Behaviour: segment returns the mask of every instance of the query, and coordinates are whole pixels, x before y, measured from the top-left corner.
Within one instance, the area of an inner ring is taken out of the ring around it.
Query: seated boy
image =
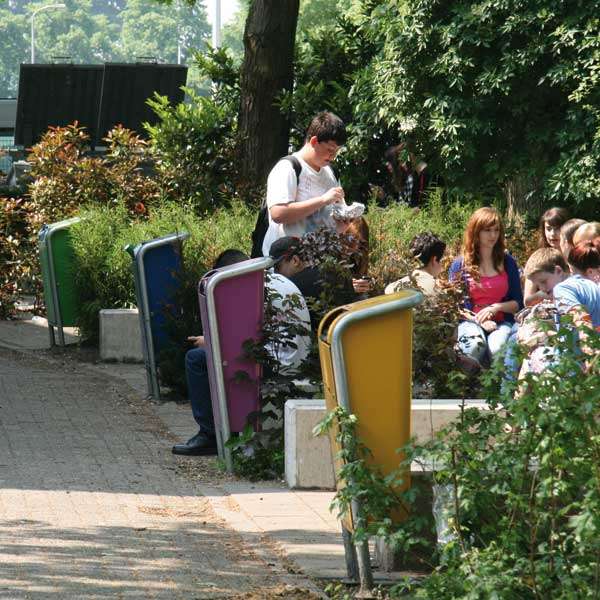
[[[184,443],[173,446],[172,450],[173,454],[190,455],[215,455],[217,450],[211,400],[204,336],[191,336],[187,339],[195,346],[187,352],[185,358],[185,369],[187,388],[193,416],[199,428],[198,433]],[[221,253],[214,262],[213,269],[217,269],[244,261],[249,258],[243,252],[233,249],[228,249]]]
[[[572,241],[574,246],[578,244],[583,241],[592,240],[599,236],[600,236],[600,222],[594,221],[590,222],[587,222],[581,225],[574,233]]]
[[[581,337],[585,339],[586,334],[591,333],[591,327],[597,327],[600,322],[600,287],[590,280],[578,275],[571,275],[566,261],[561,251],[548,247],[539,249],[532,254],[525,266],[524,275],[542,291],[550,296],[553,300],[545,300],[538,306],[526,309],[517,314],[516,319],[519,326],[517,332],[512,335],[504,359],[507,378],[511,379],[517,374],[519,367],[513,346],[515,340],[522,344],[528,349],[528,365],[537,364],[536,368],[528,370],[539,371],[544,364],[548,364],[548,359],[543,357],[547,350],[548,329],[540,326],[541,321],[549,323],[556,322],[561,314],[572,313],[575,323],[584,327]]]
[[[532,313],[531,319],[522,319],[516,339],[528,348],[528,357],[521,371],[540,372],[552,363],[556,354],[548,348],[547,342],[549,331],[539,326],[539,320],[556,321],[561,314],[569,313],[573,316],[574,324],[578,327],[582,350],[585,352],[585,340],[588,335],[593,335],[593,327],[600,326],[600,287],[592,281],[579,275],[570,275],[567,264],[561,252],[550,247],[540,249],[533,253],[525,265],[525,276],[529,279],[541,290],[553,297],[553,304],[549,302],[547,307],[540,305],[541,314]],[[516,373],[516,365],[506,365],[512,368]],[[557,316],[552,316],[554,310]]]
[[[414,258],[418,259],[423,266],[414,270],[412,276],[407,276],[386,286],[385,290],[385,294],[391,294],[406,288],[411,287],[413,278],[416,282],[416,284],[425,295],[432,296],[436,294],[437,290],[436,279],[442,271],[441,260],[445,252],[446,244],[434,234],[430,232],[423,232],[414,237],[410,245],[410,250]]]
[[[600,287],[593,281],[578,274],[570,275],[568,266],[561,252],[551,248],[541,248],[534,252],[525,265],[524,275],[529,279],[541,290],[553,296],[557,309],[563,313],[568,312],[572,309],[578,307],[583,309],[591,319],[593,327],[600,327]]]

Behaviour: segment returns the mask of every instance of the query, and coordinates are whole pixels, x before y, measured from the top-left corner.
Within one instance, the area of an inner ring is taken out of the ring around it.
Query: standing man
[[[331,112],[322,112],[315,116],[307,129],[304,146],[290,157],[292,160],[282,159],[272,168],[267,181],[267,204],[269,216],[269,226],[263,241],[263,255],[268,256],[272,243],[283,236],[299,236],[324,226],[335,228],[335,223],[331,215],[331,204],[344,201],[344,193],[329,165],[345,142],[347,137],[344,122]],[[297,174],[293,161],[294,157],[301,168]]]

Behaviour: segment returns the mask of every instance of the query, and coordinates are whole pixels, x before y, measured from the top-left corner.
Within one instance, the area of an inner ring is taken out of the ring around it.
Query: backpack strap
[[[300,162],[296,156],[292,155],[288,155],[288,156],[282,158],[281,160],[285,160],[291,163],[297,178],[297,185],[299,182],[299,180],[302,169],[302,166]]]

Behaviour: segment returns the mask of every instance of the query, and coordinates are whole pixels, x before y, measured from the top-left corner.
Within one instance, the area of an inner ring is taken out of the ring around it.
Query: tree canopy
[[[362,0],[362,29],[378,50],[375,57],[363,69],[351,93],[356,118],[373,124],[396,129],[400,135],[412,136],[423,152],[437,158],[451,181],[466,189],[480,192],[520,178],[525,189],[556,200],[581,202],[600,195],[600,4],[597,0],[557,3],[550,0],[451,0],[418,0],[406,5],[396,0]]]

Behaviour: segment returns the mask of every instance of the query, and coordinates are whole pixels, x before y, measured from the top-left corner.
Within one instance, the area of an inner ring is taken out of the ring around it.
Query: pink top
[[[468,279],[469,285],[469,293],[473,306],[473,312],[477,313],[482,309],[495,303],[501,302],[503,298],[507,295],[509,287],[507,274],[505,270],[501,273],[493,276],[481,276],[478,282],[469,277]],[[497,312],[493,319],[498,322],[504,321],[504,312]]]

